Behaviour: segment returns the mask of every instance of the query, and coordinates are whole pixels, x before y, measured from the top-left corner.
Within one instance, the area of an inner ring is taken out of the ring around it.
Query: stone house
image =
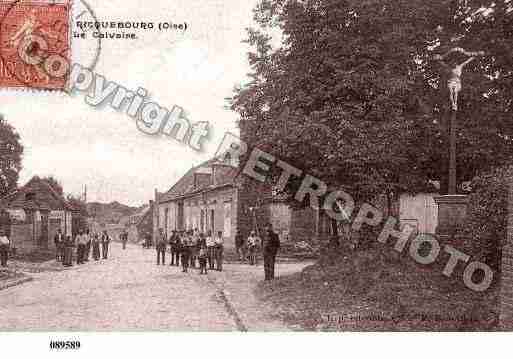
[[[8,220],[3,221],[3,225],[7,231],[15,247],[21,250],[25,250],[29,251],[37,248],[50,249],[54,248],[53,238],[60,228],[65,235],[72,235],[74,212],[74,208],[45,181],[36,176],[26,184],[12,193],[0,199],[0,208],[3,212],[8,214]]]
[[[222,232],[227,247],[234,247],[234,240],[237,229],[246,238],[251,230],[261,231],[266,223],[272,223],[275,230],[280,236],[282,241],[295,241],[311,239],[316,239],[328,230],[329,224],[319,211],[315,211],[310,208],[298,210],[292,208],[277,196],[273,194],[272,188],[240,174],[239,168],[230,160],[211,159],[191,169],[166,192],[160,193],[155,189],[155,205],[153,211],[153,241],[161,227],[168,235],[174,230],[184,230],[197,229],[205,233],[209,231],[213,233]]]
[[[123,229],[128,232],[128,241],[134,243],[138,242],[144,238],[144,233],[148,225],[143,225],[148,221],[148,217],[151,217],[150,209],[151,203],[150,206],[146,205],[141,208],[135,212],[127,216],[122,217],[119,221],[118,229],[116,232],[116,237],[120,234]],[[151,235],[151,226],[149,232]]]

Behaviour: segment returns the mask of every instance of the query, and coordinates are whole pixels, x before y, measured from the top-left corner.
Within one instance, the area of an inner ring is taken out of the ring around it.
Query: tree
[[[88,216],[87,205],[80,197],[74,196],[71,194],[67,194],[67,201],[72,207],[75,213],[73,216],[73,222],[72,226],[74,231],[73,235],[77,235],[78,231],[87,229],[88,224],[87,220]]]
[[[463,234],[471,240],[465,242],[466,247],[464,252],[470,255],[476,260],[486,263],[496,270],[499,270],[501,259],[502,249],[507,241],[508,219],[508,208],[509,204],[508,197],[513,176],[513,166],[504,166],[479,175],[472,182],[473,193],[469,197],[468,214],[464,228]]]
[[[51,186],[54,191],[61,195],[65,194],[64,193],[63,188],[60,182],[52,176],[49,176],[42,179],[45,181]]]
[[[20,137],[13,127],[6,121],[2,115],[0,115],[0,196],[4,196],[16,188],[22,166],[21,162],[24,149],[20,141]]]
[[[403,192],[417,192],[429,189],[433,180],[439,180],[445,184],[447,171],[446,120],[449,101],[438,63],[433,60],[435,54],[457,45],[474,50],[486,50],[487,56],[475,62],[466,70],[459,114],[458,146],[459,182],[470,179],[480,171],[503,164],[513,155],[513,127],[510,123],[512,100],[511,43],[513,36],[511,29],[513,13],[506,1],[404,0],[261,0],[253,13],[259,29],[248,29],[248,43],[254,47],[248,58],[253,69],[249,84],[236,89],[230,104],[240,115],[241,135],[249,145],[258,147],[338,188],[346,189],[358,200],[369,200],[382,193],[391,199]],[[281,41],[277,48],[273,48],[273,35],[280,33]],[[296,190],[299,180],[289,186],[290,193]],[[288,113],[286,121],[281,115],[286,108]]]

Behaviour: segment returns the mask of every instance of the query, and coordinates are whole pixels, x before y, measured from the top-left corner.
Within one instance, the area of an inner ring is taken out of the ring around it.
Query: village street
[[[186,275],[177,267],[155,265],[155,250],[146,250],[130,244],[124,252],[119,243],[112,243],[110,259],[97,262],[91,261],[84,265],[57,272],[44,272],[32,275],[35,280],[21,285],[0,291],[0,329],[5,330],[51,330],[60,331],[75,330],[79,331],[138,330],[188,331],[287,330],[286,325],[272,318],[272,310],[256,300],[252,291],[263,275],[262,266],[254,267],[238,264],[227,264],[224,273],[212,271],[206,276],[199,276],[197,270],[192,270]],[[278,274],[299,270],[306,264],[278,264]]]

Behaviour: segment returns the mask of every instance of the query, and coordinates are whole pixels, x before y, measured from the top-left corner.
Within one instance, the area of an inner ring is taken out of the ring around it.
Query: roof
[[[137,212],[130,215],[130,217],[136,216],[141,217],[145,215],[149,210],[149,206],[143,206],[142,208],[137,211]]]
[[[239,171],[238,168],[226,164],[215,158],[204,162],[199,165],[192,168],[183,176],[165,193],[160,196],[159,201],[161,203],[172,201],[181,198],[201,192],[229,185],[233,185]],[[216,170],[209,175],[207,169],[213,169],[215,166]],[[203,177],[201,180],[195,179],[195,175]],[[210,179],[214,178],[214,181],[210,180],[206,180],[208,176]]]
[[[136,227],[139,227],[145,221],[148,216],[153,216],[153,204],[150,206],[149,206],[142,216],[141,216],[136,224]]]
[[[65,200],[63,196],[58,193],[52,188],[48,182],[36,176],[34,176],[29,182],[14,192],[0,199],[0,205],[4,207],[41,210],[73,210],[73,207]],[[31,198],[27,198],[27,193],[33,193],[36,195]]]

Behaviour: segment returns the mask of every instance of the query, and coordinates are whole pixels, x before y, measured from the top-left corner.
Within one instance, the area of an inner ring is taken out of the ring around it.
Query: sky
[[[76,92],[71,95],[33,90],[20,91],[0,90],[0,111],[19,133],[25,150],[19,184],[22,185],[35,175],[43,176],[52,175],[61,182],[66,193],[79,194],[87,184],[88,201],[110,202],[115,201],[131,205],[141,205],[153,198],[154,189],[165,192],[190,168],[213,156],[226,131],[236,132],[237,113],[225,109],[225,98],[231,95],[234,87],[243,83],[249,70],[246,53],[250,49],[241,41],[246,37],[245,28],[252,25],[252,10],[257,0],[154,0],[150,2],[138,0],[112,0],[108,1],[91,0],[87,2],[100,20],[186,22],[188,27],[184,33],[173,31],[137,31],[138,40],[104,40],[95,71],[106,78],[132,90],[142,87],[148,90],[150,99],[168,108],[177,105],[185,110],[191,122],[209,121],[211,137],[204,142],[204,151],[198,152],[169,137],[146,135],[138,130],[134,121],[122,111],[116,111],[109,107],[95,108],[84,102],[86,93]],[[73,58],[87,62],[86,43],[74,42],[76,52]]]

